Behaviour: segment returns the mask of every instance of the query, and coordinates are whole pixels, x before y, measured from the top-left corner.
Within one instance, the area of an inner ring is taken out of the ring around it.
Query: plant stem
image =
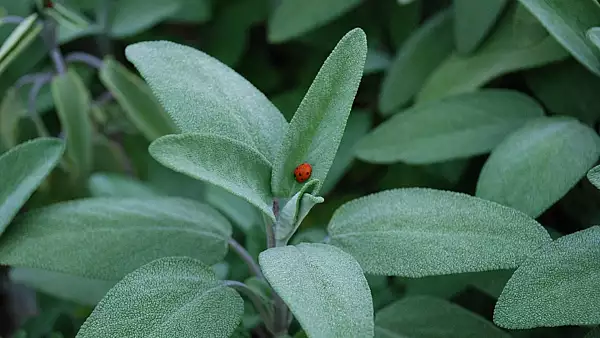
[[[86,64],[93,68],[101,69],[103,65],[102,59],[90,54],[82,52],[73,52],[65,57],[65,61],[68,63],[74,62],[78,62]]]
[[[66,64],[57,43],[57,23],[50,18],[44,20],[43,35],[44,41],[46,45],[49,49],[49,55],[55,67],[57,73],[62,75],[62,74],[66,73]]]
[[[228,280],[224,280],[223,284],[229,287],[231,287],[248,297],[263,320],[269,331],[274,332],[272,326],[273,320],[273,316],[268,306],[265,305],[265,302],[262,297],[255,292],[245,284],[238,281]]]
[[[24,75],[17,80],[14,85],[14,89],[18,90],[23,86],[30,83],[35,83],[35,82],[48,77],[52,77],[52,73],[50,72],[39,72],[41,73],[28,74]]]
[[[283,336],[287,334],[288,324],[288,307],[278,294],[274,291],[274,332],[277,337]],[[274,225],[269,226],[267,223],[267,229],[270,228],[270,234],[267,230],[268,247],[271,248],[276,246],[274,231]],[[276,220],[278,220],[280,211],[279,200],[274,199],[272,208]]]
[[[97,10],[96,20],[101,27],[101,31],[98,37],[98,43],[100,51],[103,55],[108,55],[112,54],[112,50],[110,34],[112,21],[111,23],[110,17],[113,5],[113,0],[104,0],[99,3],[99,7]]]
[[[50,51],[50,56],[55,66],[57,73],[62,75],[66,73],[66,65],[64,60],[62,54],[59,49],[58,46],[54,46]]]
[[[228,242],[230,247],[237,252],[240,257],[248,266],[253,273],[259,278],[264,280],[264,277],[260,268],[251,255],[236,241],[231,237]]]

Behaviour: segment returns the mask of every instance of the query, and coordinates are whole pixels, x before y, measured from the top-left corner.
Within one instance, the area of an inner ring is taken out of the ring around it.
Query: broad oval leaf
[[[30,15],[19,24],[3,42],[0,48],[0,74],[2,74],[12,62],[18,58],[26,49],[26,48],[32,44],[34,40],[42,30],[42,24],[40,24],[38,15],[35,13]]]
[[[490,89],[472,93],[458,95],[435,101],[421,104],[395,115],[372,131],[359,142],[356,153],[359,158],[368,162],[381,163],[392,163],[400,161],[411,164],[427,164],[469,157],[489,152],[509,134],[534,118],[543,116],[543,109],[532,99],[516,91]]]
[[[94,173],[88,180],[88,189],[93,197],[137,197],[142,198],[159,196],[163,195],[159,190],[145,183],[130,177],[113,173]]]
[[[488,199],[519,210],[533,217],[537,217],[561,198],[581,179],[597,160],[600,153],[600,140],[594,130],[571,118],[560,117],[538,119],[527,124],[509,136],[493,151],[483,167],[478,181],[476,195],[481,198]]]
[[[150,28],[162,21],[175,14],[180,8],[181,4],[177,1],[158,1],[136,0],[127,0],[119,4],[118,10],[113,10],[114,14],[111,19],[111,25],[110,36],[117,38],[124,38],[132,36]]]
[[[453,15],[452,10],[444,10],[427,21],[415,31],[401,47],[384,78],[379,99],[379,107],[382,113],[386,115],[393,114],[395,110],[404,106],[417,94],[432,72],[450,55],[454,48],[452,31]]]
[[[515,272],[505,287],[497,302],[494,313],[494,322],[503,327],[514,329],[525,329],[545,326],[586,325],[600,324],[600,314],[597,310],[597,306],[600,301],[600,227],[595,226],[588,229],[564,236],[544,246],[521,265]]]
[[[238,141],[215,135],[201,134],[184,134],[180,135],[169,135],[159,138],[150,145],[149,152],[161,164],[173,170],[218,186],[246,200],[258,208],[266,215],[275,220],[272,210],[272,197],[270,191],[270,184],[271,166],[267,159],[253,149]]]
[[[268,249],[259,255],[259,262],[265,276],[278,295],[284,300],[307,334],[310,338],[349,337],[373,337],[373,305],[368,283],[358,263],[350,255],[335,247],[324,244],[300,244],[296,246],[287,246]]]
[[[485,1],[475,0],[453,0],[455,17],[454,24],[454,34],[457,51],[464,55],[473,52],[485,39],[500,17],[509,0],[489,0]]]
[[[414,277],[515,268],[536,249],[551,239],[543,227],[525,214],[498,204],[460,193],[428,189],[412,188],[384,191],[351,201],[341,206],[334,214],[328,226],[331,244],[338,246],[353,255],[368,274]]]
[[[83,277],[108,280],[118,280],[126,274],[155,259],[167,256],[187,256],[197,258],[207,264],[213,264],[223,259],[227,251],[227,242],[231,235],[231,226],[225,218],[209,206],[191,200],[169,197],[141,198],[120,198],[112,197],[83,199],[56,204],[30,212],[17,219],[14,227],[10,227],[0,239],[0,262],[7,265],[43,269]]]
[[[473,91],[499,76],[520,70],[532,68],[568,58],[568,52],[536,22],[529,22],[535,18],[528,19],[529,13],[525,10],[515,6],[504,15],[491,35],[476,52],[466,56],[461,56],[456,53],[448,57],[432,74],[428,79],[417,96],[417,102],[430,101],[456,94]],[[520,22],[525,20],[527,24]]]
[[[285,41],[300,36],[333,20],[360,4],[363,0],[331,0],[327,1],[315,0],[288,0],[281,1],[272,14],[268,24],[268,39],[272,42],[276,43]]]
[[[177,128],[163,108],[157,100],[149,87],[138,77],[112,58],[105,59],[102,68],[100,71],[100,78],[105,86],[108,88],[122,107],[131,121],[149,141],[154,141],[155,139],[168,134],[174,134],[178,132]]]
[[[503,331],[481,316],[445,300],[427,296],[416,296],[402,299],[391,304],[377,312],[375,318],[375,338],[395,338],[416,337],[439,338],[475,338],[482,337],[507,338],[511,337],[508,333]]]
[[[58,163],[64,151],[64,144],[60,139],[48,138],[38,138],[19,145],[4,153],[0,158],[0,236],[8,225],[24,204]]]
[[[588,170],[587,176],[588,180],[597,188],[600,189],[600,165],[593,167],[589,172]]]
[[[289,197],[300,189],[292,173],[299,164],[307,162],[313,166],[312,178],[324,181],[334,159],[345,128],[362,75],[367,52],[367,45],[365,33],[360,29],[353,29],[342,38],[324,63],[293,117],[284,137],[273,167],[271,182],[273,194],[278,197]],[[313,194],[319,193],[320,185],[314,189]]]
[[[138,43],[127,47],[126,52],[127,57],[138,69],[168,113],[182,132],[205,132],[233,138],[255,149],[272,162],[280,146],[282,138],[287,128],[287,123],[284,117],[268,99],[245,79],[234,71],[217,60],[193,48],[164,41]]]
[[[19,123],[21,119],[25,114],[25,110],[18,95],[18,92],[14,89],[9,89],[3,94],[4,98],[0,101],[0,151],[3,149],[7,150],[17,145],[19,138]]]
[[[55,101],[57,114],[60,120],[62,129],[66,138],[66,154],[69,160],[70,167],[75,177],[84,178],[91,170],[93,154],[93,144],[92,140],[93,134],[92,123],[89,116],[89,111],[91,107],[90,95],[84,83],[78,74],[73,70],[69,70],[67,73],[54,77],[51,83],[51,87],[52,95]]]
[[[76,337],[81,338],[123,337],[167,337],[174,336],[195,338],[206,337],[230,337],[240,323],[244,310],[243,300],[236,291],[224,285],[217,280],[211,268],[192,258],[176,257],[167,257],[150,262],[129,274],[108,292],[81,327]]]
[[[595,5],[593,0],[576,1],[552,0],[520,0],[520,3],[524,5],[559,42],[580,62],[593,72],[600,76],[600,52],[592,42],[587,38],[586,33],[589,28],[600,25],[600,9],[596,3]]]

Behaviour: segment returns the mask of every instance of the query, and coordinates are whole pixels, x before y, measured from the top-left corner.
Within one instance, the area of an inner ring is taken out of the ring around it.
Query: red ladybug
[[[310,164],[306,163],[302,163],[295,168],[294,173],[295,178],[297,182],[302,183],[306,181],[311,177],[312,171],[312,167]]]
[[[44,7],[47,8],[53,8],[54,6],[53,2],[50,0],[44,0]]]

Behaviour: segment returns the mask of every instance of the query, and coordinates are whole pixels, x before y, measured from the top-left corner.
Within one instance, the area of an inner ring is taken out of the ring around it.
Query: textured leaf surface
[[[168,257],[151,262],[129,274],[109,291],[82,326],[77,335],[78,338],[119,337],[127,338],[142,337],[160,337],[177,336],[194,338],[198,337],[229,337],[240,323],[244,307],[243,301],[237,292],[221,284],[216,278],[211,268],[194,259],[179,257]]]
[[[18,144],[19,130],[19,122],[22,116],[25,115],[25,110],[17,94],[17,90],[11,89],[4,93],[0,105],[0,149],[10,149]]]
[[[494,321],[500,326],[513,329],[524,329],[545,326],[591,325],[600,323],[600,314],[597,310],[597,305],[600,300],[600,227],[595,226],[588,229],[564,236],[544,246],[521,265],[515,272],[504,289],[497,302],[494,314]]]
[[[262,252],[259,257],[259,262],[265,276],[274,289],[288,305],[306,333],[310,338],[349,337],[373,337],[373,306],[369,286],[359,265],[350,255],[335,247],[323,244],[300,244],[296,246],[288,246],[272,248]]]
[[[588,170],[587,176],[588,180],[597,188],[600,189],[600,166],[596,166],[589,171]]]
[[[218,186],[248,201],[274,220],[272,209],[272,199],[270,191],[270,181],[271,168],[267,159],[253,149],[240,142],[214,135],[202,134],[185,134],[181,135],[170,135],[162,137],[151,144],[148,151],[158,162],[173,170]]]
[[[70,169],[73,170],[76,177],[82,178],[86,176],[91,169],[92,163],[93,146],[92,139],[93,136],[92,123],[89,117],[89,113],[91,105],[90,99],[90,95],[81,77],[74,70],[70,70],[62,75],[54,77],[51,83],[51,91],[55,102],[57,114],[61,123],[62,130],[65,134],[66,140],[66,154],[70,162]]]
[[[62,155],[64,150],[64,145],[62,141],[58,139],[46,138],[40,138],[18,145],[7,152],[0,157],[0,236],[5,229],[24,204],[51,171],[56,166]]]
[[[537,22],[531,22],[535,18],[529,18],[525,9],[517,10],[513,8],[505,14],[492,34],[476,52],[466,56],[461,56],[456,53],[450,56],[433,72],[424,85],[417,97],[419,102],[439,99],[444,96],[473,91],[499,76],[520,70],[537,67],[560,60],[566,59],[569,55],[553,37],[549,35]]]
[[[294,169],[301,163],[308,162],[313,169],[311,178],[324,181],[335,157],[362,76],[367,50],[366,34],[360,29],[354,29],[345,35],[340,41],[324,63],[292,119],[273,167],[271,183],[273,194],[279,197],[289,197],[299,190],[300,186],[296,181],[293,174]],[[317,186],[312,193],[317,194],[321,186]]]
[[[113,173],[96,173],[91,176],[88,181],[88,188],[92,197],[137,197],[141,198],[158,196],[162,195],[160,191],[140,181],[130,177]]]
[[[572,1],[566,2],[562,0],[519,0],[565,48],[580,62],[593,72],[600,76],[600,52],[592,42],[587,38],[586,33],[589,28],[600,25],[600,8],[592,1]]]
[[[272,162],[280,146],[282,137],[286,133],[287,123],[284,117],[266,97],[240,75],[217,60],[193,48],[164,41],[137,43],[126,48],[127,58],[135,65],[154,92],[161,103],[182,132],[205,132],[233,138],[257,150]]]
[[[109,280],[118,280],[126,274],[155,259],[167,256],[187,256],[197,258],[208,264],[213,264],[223,259],[227,251],[227,243],[232,230],[227,220],[212,208],[194,201],[171,197],[157,198],[112,198],[84,199],[56,204],[30,212],[17,220],[0,239],[0,263],[8,265],[43,269],[77,276]]]
[[[450,55],[454,48],[452,31],[453,18],[451,9],[441,12],[430,19],[414,32],[402,46],[385,76],[379,98],[379,108],[384,114],[388,115],[405,105],[417,94],[432,72]]]
[[[250,232],[255,225],[260,224],[262,225],[264,221],[257,208],[243,198],[233,194],[222,188],[211,184],[207,184],[204,195],[206,203],[211,205],[233,221],[234,225],[238,226],[246,233]]]
[[[373,130],[359,142],[356,151],[358,157],[368,162],[381,163],[392,163],[400,161],[412,164],[426,164],[473,156],[489,152],[509,134],[534,118],[543,116],[543,109],[534,101],[528,97],[515,91],[489,89],[471,93],[458,95],[437,101],[430,102],[415,106],[394,116]]]
[[[483,167],[477,185],[477,196],[520,210],[533,217],[538,216],[566,194],[587,172],[596,162],[600,153],[600,140],[594,130],[571,118],[561,117],[542,118],[527,124],[504,140],[492,153]]]
[[[395,302],[376,313],[375,330],[377,338],[395,338],[416,337],[439,338],[476,338],[483,337],[506,338],[511,336],[482,317],[459,306],[444,300],[426,296],[418,296],[405,298]]]
[[[455,15],[454,26],[455,42],[457,51],[463,54],[467,54],[473,52],[487,36],[497,22],[509,0],[490,0],[486,1],[474,0],[454,0],[454,11]]]
[[[158,1],[136,0],[127,0],[119,4],[118,10],[114,10],[114,16],[111,20],[111,35],[116,38],[124,38],[129,37],[148,29],[176,13],[180,7],[179,1]]]
[[[315,0],[287,0],[279,3],[271,16],[268,26],[268,37],[271,42],[282,42],[302,35],[335,19],[360,4],[362,0],[331,0],[327,1]]]
[[[318,196],[314,196],[310,193],[319,182],[316,180],[312,180],[303,185],[301,190],[288,200],[281,210],[275,229],[275,237],[278,244],[277,246],[285,246],[299,227],[301,223],[315,205],[324,202],[323,198]]]
[[[356,258],[366,273],[412,277],[515,268],[536,249],[551,239],[542,226],[524,214],[501,205],[464,194],[430,189],[412,188],[385,191],[350,201],[336,210],[328,226],[332,244],[342,248]]]
[[[100,78],[105,86],[109,89],[126,113],[128,118],[144,135],[150,142],[159,137],[169,134],[175,134],[178,130],[168,115],[154,96],[150,88],[138,77],[112,58],[105,59],[100,73]]]

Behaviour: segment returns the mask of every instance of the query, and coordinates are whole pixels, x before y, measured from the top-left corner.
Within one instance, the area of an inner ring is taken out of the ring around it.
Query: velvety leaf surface
[[[18,145],[2,155],[0,161],[0,236],[24,204],[57,164],[62,156],[64,149],[64,145],[61,140],[52,138],[40,138]]]
[[[539,247],[551,239],[542,226],[525,214],[498,204],[460,193],[418,188],[383,191],[348,202],[337,209],[328,225],[331,243],[352,254],[358,261],[366,273],[412,277],[515,268]]]
[[[569,56],[568,52],[534,20],[526,10],[516,6],[503,15],[494,31],[490,36],[476,52],[466,56],[461,56],[456,53],[448,57],[432,74],[428,79],[417,96],[417,101],[432,101],[446,96],[473,91],[499,76],[520,70],[538,67],[553,62],[565,59]]]
[[[301,223],[315,205],[324,202],[324,198],[317,196],[313,196],[310,192],[320,183],[316,180],[312,180],[303,185],[302,189],[291,198],[286,203],[281,209],[279,217],[275,229],[275,238],[277,242],[277,246],[285,246],[299,227]]]
[[[125,112],[131,121],[144,135],[150,142],[164,135],[177,133],[177,128],[154,96],[150,88],[138,77],[122,65],[112,58],[104,59],[103,67],[100,71],[100,78],[103,84],[108,88]]]
[[[475,0],[454,0],[454,34],[456,47],[457,51],[463,54],[467,54],[473,52],[487,36],[497,22],[509,0],[489,0],[485,1]]]
[[[274,289],[288,305],[306,333],[310,338],[349,337],[373,337],[373,305],[368,284],[358,263],[350,255],[335,247],[324,244],[300,244],[296,246],[288,246],[272,248],[262,252],[259,257],[259,262],[265,276]]]
[[[477,185],[477,196],[520,210],[533,217],[538,216],[566,194],[587,172],[596,162],[600,153],[600,140],[594,130],[571,118],[563,117],[550,117],[532,121],[515,132],[502,142],[492,153],[483,167]]]
[[[432,72],[450,55],[454,48],[453,33],[452,27],[453,23],[453,14],[451,10],[446,10],[439,13],[421,25],[418,29],[413,32],[406,42],[402,45],[384,78],[379,99],[379,107],[382,113],[388,115],[396,112],[396,110],[404,106],[417,94]]]
[[[508,333],[503,331],[482,317],[457,305],[441,299],[425,296],[415,296],[399,300],[377,312],[375,318],[375,338],[403,338],[412,337],[435,338],[475,338],[484,337],[507,338],[511,337]]]
[[[154,338],[173,336],[196,338],[205,337],[229,337],[240,323],[243,312],[243,301],[237,292],[220,283],[216,278],[211,268],[192,258],[176,257],[166,257],[149,263],[129,274],[109,291],[82,326],[77,335],[78,338],[121,337],[125,338],[150,337]]]
[[[126,48],[126,56],[138,69],[168,113],[182,132],[205,132],[233,138],[255,149],[272,162],[280,146],[282,138],[287,128],[287,121],[268,99],[245,79],[230,68],[204,53],[189,47],[165,41],[137,43]]]
[[[96,197],[140,197],[138,198],[153,197],[163,195],[158,189],[156,189],[149,185],[130,177],[113,173],[95,173],[88,180],[88,186],[91,196]]]
[[[283,42],[302,35],[335,19],[360,4],[362,0],[331,0],[327,1],[315,0],[287,0],[279,3],[271,15],[268,25],[268,37],[271,42]]]
[[[597,188],[600,189],[600,166],[594,166],[589,172],[588,170],[587,176],[588,180]]]
[[[66,138],[66,154],[70,164],[69,168],[76,177],[82,178],[86,176],[91,169],[93,154],[92,150],[93,146],[92,138],[93,129],[89,114],[91,105],[89,92],[80,76],[73,70],[69,70],[67,73],[54,77],[51,83],[51,91],[55,102],[57,114],[60,120],[62,129]]]
[[[173,170],[218,186],[248,201],[274,220],[272,209],[272,199],[270,191],[270,181],[271,168],[267,159],[245,144],[226,138],[214,135],[202,134],[166,135],[152,143],[149,148],[150,154],[160,163]]]
[[[360,29],[354,29],[343,37],[325,61],[293,117],[282,141],[282,145],[274,163],[271,181],[272,191],[276,197],[290,197],[301,188],[294,178],[293,171],[298,165],[305,162],[309,163],[313,168],[311,177],[323,183],[334,159],[343,134],[362,75],[367,51],[366,34]],[[312,193],[317,194],[321,186],[317,186]]]
[[[509,134],[534,118],[543,116],[543,109],[532,99],[516,91],[490,89],[472,93],[457,95],[440,100],[421,104],[395,115],[373,130],[358,143],[356,150],[357,156],[364,161],[376,163],[392,163],[401,161],[412,164],[426,164],[464,158],[489,152]]]
[[[600,300],[600,227],[596,226],[562,237],[544,246],[523,263],[515,272],[504,289],[497,302],[494,314],[494,321],[500,326],[513,329],[525,329],[538,327],[574,325],[591,325],[600,323],[600,314],[597,310],[597,305]]]
[[[233,194],[226,190],[218,186],[211,184],[207,184],[205,190],[204,196],[206,203],[211,205],[233,221],[234,225],[238,226],[242,230],[247,233],[257,224],[263,224],[263,220],[257,208],[251,204],[245,199]]]
[[[197,258],[208,264],[213,264],[223,259],[227,251],[227,243],[232,231],[231,226],[226,219],[213,209],[203,204],[189,200],[169,197],[143,198],[92,198],[60,203],[32,211],[17,220],[0,239],[0,263],[12,266],[38,268],[83,277],[108,280],[117,280],[144,264],[161,257],[182,255]]]
[[[600,52],[592,42],[586,37],[586,33],[589,28],[600,25],[600,8],[592,1],[572,1],[567,2],[560,0],[520,0],[520,3],[524,5],[565,48],[580,62],[593,72],[600,76]]]

